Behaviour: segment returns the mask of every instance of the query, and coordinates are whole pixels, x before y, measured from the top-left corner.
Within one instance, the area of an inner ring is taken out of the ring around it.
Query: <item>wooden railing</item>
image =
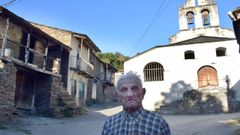
[[[55,74],[59,74],[60,68],[60,59],[48,56],[47,56],[44,54],[31,48],[27,48],[26,46],[16,42],[8,39],[6,40],[5,41],[4,49],[2,52],[3,40],[4,39],[0,39],[0,50],[1,48],[0,54],[1,58],[5,58],[9,59],[13,61],[19,62],[28,66],[30,66],[33,68],[39,69],[43,71],[47,71],[51,72]]]
[[[70,56],[70,67],[73,68],[81,70],[87,73],[89,73],[89,67],[92,71],[94,68],[94,66],[86,60],[84,58],[75,56]]]

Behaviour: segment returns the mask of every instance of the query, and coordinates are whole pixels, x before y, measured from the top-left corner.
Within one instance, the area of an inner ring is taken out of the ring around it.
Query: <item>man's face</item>
[[[140,107],[142,106],[142,102],[145,92],[142,88],[138,81],[134,79],[129,78],[129,79],[122,80],[119,84],[119,89],[118,87],[117,95],[119,99],[122,104],[124,109],[127,109],[129,111],[134,111]]]

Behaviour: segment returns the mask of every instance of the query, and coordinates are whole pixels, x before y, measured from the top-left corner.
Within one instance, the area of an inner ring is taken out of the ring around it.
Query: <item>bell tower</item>
[[[178,11],[179,17],[179,23],[180,31],[185,30],[197,29],[211,27],[219,27],[219,19],[217,6],[215,0],[186,0],[184,6],[179,7]]]
[[[234,33],[233,31],[229,29],[225,29],[220,27],[218,11],[217,5],[215,0],[186,0],[184,5],[179,7],[178,9],[179,21],[179,32],[169,38],[169,43],[174,43],[194,38],[201,36],[216,37],[220,37],[235,38]]]

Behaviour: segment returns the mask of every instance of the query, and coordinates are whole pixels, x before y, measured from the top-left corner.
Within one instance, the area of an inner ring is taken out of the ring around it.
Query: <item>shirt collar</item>
[[[139,118],[143,111],[143,107],[140,107],[139,109],[135,111],[130,113],[131,112],[127,112],[125,109],[123,112],[123,119],[124,121],[128,119],[132,119],[137,120]]]

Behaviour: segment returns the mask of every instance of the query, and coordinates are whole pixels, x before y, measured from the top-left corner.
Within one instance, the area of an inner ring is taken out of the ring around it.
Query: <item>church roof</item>
[[[138,53],[129,59],[129,60],[138,56],[145,53],[157,48],[168,47],[178,46],[183,45],[188,45],[192,44],[205,43],[217,42],[224,41],[236,40],[235,38],[221,37],[217,37],[203,36],[200,36],[190,39],[174,43],[165,45],[159,45],[151,48],[140,53]]]
[[[200,36],[190,39],[178,42],[171,44],[170,44],[167,46],[171,45],[169,46],[174,45],[180,45],[195,44],[199,43],[214,42],[225,41],[232,40],[236,40],[235,38],[221,37],[217,37],[203,36]]]

